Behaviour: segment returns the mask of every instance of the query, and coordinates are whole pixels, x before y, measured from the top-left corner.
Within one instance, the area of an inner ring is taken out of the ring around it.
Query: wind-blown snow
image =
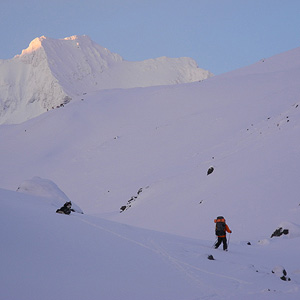
[[[69,202],[70,200],[64,192],[60,190],[56,184],[50,180],[45,179],[38,177],[31,178],[33,179],[23,181],[18,188],[17,191],[22,193],[41,197],[50,199],[53,206],[60,207],[66,202]],[[83,213],[81,209],[73,202],[72,205],[72,209],[79,213]]]
[[[25,294],[31,299],[67,299],[173,299],[298,299],[300,279],[299,250],[299,216],[300,210],[298,172],[300,165],[299,157],[300,101],[300,47],[247,67],[200,82],[166,86],[107,90],[90,92],[61,109],[53,110],[20,125],[0,125],[0,144],[1,219],[4,225],[0,226],[4,249],[0,257],[3,267],[0,272],[4,288],[0,293],[7,300],[18,299]],[[55,214],[56,207],[38,190],[50,181],[55,192],[52,197],[59,197],[58,188],[83,210],[84,215],[73,213],[69,216]],[[214,220],[219,214],[224,216],[231,230],[229,252],[214,249]],[[13,192],[26,180],[40,183],[34,195]],[[281,227],[290,231],[286,236],[270,238],[275,229]],[[283,281],[280,276],[284,269],[291,281]],[[13,289],[12,278],[20,285],[20,290]],[[207,170],[213,166],[215,171],[207,176]],[[208,255],[212,255],[216,260],[208,260]]]
[[[211,76],[210,72],[199,68],[194,60],[190,58],[170,58],[164,57],[137,62],[124,61],[122,57],[95,43],[87,36],[74,36],[63,39],[53,39],[42,36],[33,40],[27,49],[23,50],[21,55],[16,55],[12,60],[0,60],[0,123],[19,123],[39,115],[47,110],[65,105],[73,99],[80,99],[86,93],[103,89],[140,87],[183,83],[203,80]]]

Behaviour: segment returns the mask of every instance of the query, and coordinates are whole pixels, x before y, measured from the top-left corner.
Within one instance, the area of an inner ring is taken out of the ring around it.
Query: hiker
[[[72,206],[72,205],[71,201],[67,202],[61,207],[62,208],[56,210],[56,213],[65,214],[69,215],[71,212],[72,211],[74,212],[75,210],[71,208]]]
[[[231,233],[233,232],[229,229],[229,228],[223,216],[219,216],[218,218],[213,221],[216,223],[216,235],[218,238],[218,240],[216,244],[215,245],[215,249],[217,249],[223,242],[223,250],[226,251],[227,251],[227,243],[226,232]]]

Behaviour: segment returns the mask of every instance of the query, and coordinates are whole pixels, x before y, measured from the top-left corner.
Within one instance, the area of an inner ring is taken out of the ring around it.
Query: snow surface
[[[90,92],[66,106],[20,124],[0,126],[0,164],[1,238],[1,279],[0,299],[158,299],[162,300],[227,299],[300,299],[300,250],[299,152],[300,108],[300,47],[293,50],[235,71],[200,82],[166,86],[107,90]],[[231,230],[229,252],[214,249],[214,220],[219,214],[224,216]],[[81,208],[84,214],[73,213],[69,216],[56,214],[54,204],[63,194]],[[289,234],[279,237],[269,238],[279,226],[289,230]],[[284,269],[291,281],[284,281],[279,278]],[[207,169],[214,166],[214,172],[207,176]],[[120,206],[127,206],[121,213]],[[210,254],[216,260],[208,260]]]
[[[17,191],[25,194],[37,196],[50,199],[52,205],[58,208],[64,205],[65,202],[71,201],[64,192],[60,190],[56,184],[50,180],[44,179],[37,176],[29,180],[26,180],[19,185]],[[72,209],[79,213],[83,213],[83,211],[72,201]]]
[[[48,110],[68,103],[73,99],[80,99],[86,93],[103,89],[140,87],[183,83],[203,80],[212,76],[210,72],[199,68],[194,60],[190,58],[170,58],[164,57],[137,62],[124,61],[122,57],[95,43],[87,36],[74,36],[63,39],[53,39],[43,36],[33,40],[27,49],[23,50],[21,55],[16,55],[12,60],[0,60],[0,123],[19,123],[35,117]]]
[[[171,299],[242,299],[299,299],[300,269],[296,262],[299,255],[299,239],[274,239],[267,245],[248,245],[244,243],[229,243],[230,251],[212,250],[212,241],[195,239],[147,230],[120,224],[89,215],[83,215],[74,213],[69,216],[55,214],[53,207],[43,197],[36,197],[0,189],[1,208],[0,215],[2,223],[0,229],[2,243],[1,256],[1,286],[0,295],[1,299],[15,300],[20,299],[59,299],[130,299],[134,300]],[[282,281],[280,270],[286,269],[291,281]],[[211,253],[215,260],[207,260]]]

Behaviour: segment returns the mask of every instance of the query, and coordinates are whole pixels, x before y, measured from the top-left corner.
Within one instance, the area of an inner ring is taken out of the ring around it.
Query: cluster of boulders
[[[288,229],[284,229],[281,227],[280,227],[274,231],[271,236],[271,238],[276,237],[278,237],[282,235],[286,235],[289,234],[289,230]]]
[[[126,205],[120,207],[120,213],[123,212],[131,207],[132,203],[132,202],[136,201],[136,198],[137,200],[139,194],[143,191],[143,188],[141,188],[137,191],[137,195],[135,196],[133,196],[128,200]]]
[[[291,281],[291,279],[287,276],[287,272],[284,267],[280,266],[277,266],[273,268],[272,273],[279,277],[281,280],[286,281]]]

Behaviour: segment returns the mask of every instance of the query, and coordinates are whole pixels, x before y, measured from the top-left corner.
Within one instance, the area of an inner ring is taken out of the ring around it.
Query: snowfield
[[[2,241],[1,260],[1,299],[75,299],[134,299],[217,299],[221,297],[225,299],[297,299],[299,295],[300,269],[298,264],[299,252],[299,239],[267,239],[263,244],[257,243],[248,246],[246,242],[229,242],[230,252],[212,249],[213,240],[195,239],[147,230],[116,223],[88,215],[73,213],[69,216],[56,214],[54,205],[45,198],[28,195],[1,189],[1,237]],[[287,276],[292,281],[284,281],[280,279],[283,267],[287,272]],[[214,260],[208,260],[208,255],[213,255]],[[274,269],[278,273],[271,273]]]
[[[80,98],[72,100],[68,105],[47,112],[20,124],[1,124],[0,129],[0,159],[1,247],[0,300],[34,299],[64,299],[148,300],[245,299],[300,299],[300,203],[299,196],[300,142],[300,47],[241,69],[199,82],[168,85],[86,91],[77,86]],[[214,248],[214,220],[219,214],[224,216],[231,231],[228,253]],[[68,216],[55,213],[56,209],[70,199],[74,205],[75,211]],[[278,227],[286,232],[279,237],[270,237]],[[210,167],[214,171],[208,175]]]

